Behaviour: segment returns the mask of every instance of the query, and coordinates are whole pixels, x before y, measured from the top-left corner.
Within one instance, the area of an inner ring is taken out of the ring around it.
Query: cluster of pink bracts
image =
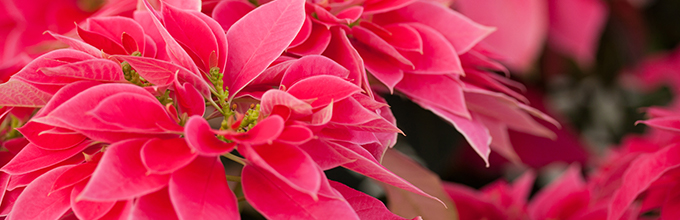
[[[328,1],[300,0],[148,1],[124,0],[107,2],[95,12],[77,11],[73,1],[54,1],[53,20],[37,22],[30,19],[43,12],[5,0],[1,19],[15,22],[12,30],[3,31],[2,42],[13,42],[0,57],[0,122],[0,141],[4,151],[0,151],[0,214],[10,219],[122,219],[239,219],[238,200],[244,200],[268,219],[400,219],[375,198],[328,179],[322,171],[341,166],[386,184],[440,201],[380,165],[386,151],[395,144],[398,132],[393,115],[379,94],[398,93],[445,119],[458,129],[485,162],[492,149],[510,160],[518,160],[508,137],[508,129],[548,137],[555,135],[533,119],[557,122],[527,104],[524,97],[514,90],[522,86],[495,73],[508,71],[492,57],[500,57],[487,47],[504,48],[491,41],[480,43],[496,29],[475,22],[450,8],[451,1],[417,0],[380,0]],[[580,177],[575,167],[525,205],[534,174],[528,174],[511,186],[500,182],[480,192],[453,185],[445,186],[462,219],[489,218],[576,219],[633,216],[646,207],[680,205],[677,186],[662,178],[678,176],[665,172],[680,165],[679,148],[638,149],[633,146],[617,154],[589,186]],[[644,123],[678,132],[676,116],[661,109],[652,111],[658,118]],[[243,165],[240,176],[225,175],[222,157]],[[630,204],[649,187],[649,203],[641,208]],[[25,37],[48,28],[62,28],[34,39]],[[474,9],[462,7],[473,15]]]

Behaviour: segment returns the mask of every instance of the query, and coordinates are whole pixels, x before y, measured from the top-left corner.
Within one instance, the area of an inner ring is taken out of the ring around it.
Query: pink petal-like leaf
[[[230,99],[252,81],[286,49],[296,36],[303,24],[305,19],[304,10],[304,0],[277,0],[261,6],[252,11],[234,24],[227,32],[227,39],[229,43],[227,66],[225,70],[225,84],[230,88]]]
[[[436,174],[414,161],[410,158],[393,149],[388,149],[383,159],[383,165],[399,176],[411,182],[416,186],[429,194],[441,199],[446,204],[446,208],[436,201],[429,198],[414,194],[392,186],[386,186],[386,191],[390,210],[397,214],[404,217],[413,218],[417,216],[421,216],[425,219],[455,219],[457,214],[453,203],[443,189],[442,182]]]
[[[154,138],[145,143],[141,150],[141,159],[150,174],[166,174],[171,173],[187,165],[198,155],[192,151],[187,144],[184,139],[180,138],[169,139],[165,140]]]
[[[138,198],[135,204],[132,208],[129,219],[152,220],[159,219],[168,220],[172,220],[179,219],[177,214],[173,207],[172,201],[169,194],[167,187],[144,195]]]
[[[439,202],[442,206],[446,206],[442,201],[424,192],[420,189],[385,168],[365,149],[357,145],[349,143],[335,144],[336,143],[330,145],[338,154],[337,156],[350,158],[350,159],[355,161],[342,165],[342,166],[376,180],[402,189],[411,192],[424,196]]]
[[[231,26],[255,8],[253,5],[241,1],[233,0],[228,0],[226,1],[221,1],[217,4],[213,10],[212,17],[221,25],[224,30],[230,30]]]
[[[194,54],[198,56],[199,60],[193,60],[201,70],[208,72],[212,66],[210,66],[210,57],[212,53],[219,54],[221,49],[227,49],[225,48],[218,48],[217,39],[210,27],[196,15],[187,11],[176,8],[167,4],[161,4],[161,12],[164,24],[166,29],[178,43],[185,46],[184,49],[190,54]],[[191,29],[191,33],[187,31]]]
[[[279,179],[289,186],[301,192],[317,198],[321,185],[320,179],[323,175],[314,161],[301,149],[295,146],[276,142],[270,145],[259,145],[251,146],[245,145],[238,148],[239,152],[255,166],[274,175],[274,177]]]
[[[172,174],[169,185],[169,190],[170,198],[175,208],[180,219],[237,219],[240,217],[236,198],[233,192],[230,190],[226,180],[224,168],[218,157],[204,157],[200,156],[191,163]]]
[[[84,114],[91,114],[95,117],[105,122],[108,122],[109,126],[116,126],[127,132],[163,132],[167,130],[176,131],[181,131],[184,129],[175,122],[155,98],[150,98],[144,95],[119,93],[111,96],[103,100],[94,109]]]
[[[75,185],[72,190],[70,196],[70,202],[71,208],[78,219],[98,219],[105,215],[116,203],[115,201],[97,202],[82,200],[79,201],[77,197],[82,191],[87,183],[86,180]]]
[[[297,114],[302,115],[308,115],[312,114],[312,106],[305,102],[300,100],[289,93],[279,90],[269,90],[262,96],[261,103],[261,114],[265,116],[270,115],[276,106],[284,106],[288,108]]]
[[[187,82],[193,85],[205,97],[210,97],[210,86],[204,79],[192,73],[187,69],[177,65],[164,61],[152,58],[129,56],[113,56],[119,59],[128,62],[143,78],[156,85],[170,85],[174,80],[178,80],[180,82]]]
[[[41,107],[45,105],[53,95],[37,88],[21,80],[11,79],[9,81],[0,85],[0,95],[4,98],[0,100],[0,105],[3,106],[31,107]]]
[[[23,127],[16,129],[33,144],[45,150],[64,150],[75,146],[83,141],[86,137],[73,131],[66,129],[47,125],[32,121],[28,121]]]
[[[389,220],[406,219],[389,211],[385,205],[380,200],[344,185],[338,182],[330,181],[331,186],[336,190],[342,194],[343,196],[356,212],[360,219],[380,219]]]
[[[300,80],[289,88],[287,92],[299,99],[304,100],[312,100],[311,105],[315,108],[325,106],[332,102],[336,102],[344,99],[352,95],[352,94],[361,92],[361,88],[339,77],[327,75],[317,75]],[[327,85],[325,86],[317,86],[319,85]]]
[[[423,43],[422,52],[403,51],[402,54],[413,63],[414,69],[411,70],[403,69],[408,72],[424,74],[456,74],[465,75],[462,66],[455,49],[446,39],[442,34],[430,27],[419,23],[408,23],[408,25],[418,31],[422,39]]]
[[[101,59],[91,59],[82,61],[70,63],[54,67],[41,68],[41,71],[47,76],[65,77],[90,80],[112,82],[127,82],[124,77],[120,64],[114,62],[109,60]]]
[[[680,145],[672,145],[672,146],[664,148],[654,153],[641,156],[636,159],[623,174],[621,187],[615,192],[609,205],[608,218],[606,219],[612,220],[619,219],[634,201],[638,195],[645,191],[650,185],[668,171],[680,166]]]
[[[88,163],[80,164],[74,166],[70,168],[59,176],[54,182],[51,191],[58,191],[74,185],[79,183],[87,178],[91,176],[92,172],[96,169],[97,163],[89,162]]]
[[[323,25],[316,22],[312,22],[311,32],[306,40],[300,44],[287,50],[289,52],[298,55],[302,56],[307,55],[317,55],[321,54],[325,51],[329,44],[331,40],[331,33],[326,26]],[[306,19],[310,19],[309,17]]]
[[[151,12],[150,16],[158,32],[162,38],[166,42],[165,48],[169,57],[172,62],[181,66],[187,69],[194,74],[199,75],[199,71],[198,68],[189,55],[170,34],[167,29],[163,26],[159,20],[161,16],[149,5],[148,1],[144,0],[144,4],[147,10]]]
[[[53,165],[66,160],[71,157],[80,153],[93,143],[90,141],[85,141],[72,148],[64,150],[45,150],[33,144],[29,144],[7,164],[0,170],[13,175],[25,174],[34,171]]]
[[[310,196],[291,187],[266,171],[254,166],[246,165],[243,170],[242,175],[243,190],[246,198],[250,204],[267,218],[272,219],[286,218],[309,219],[360,219],[344,198],[336,198],[330,197],[320,194],[316,200]]]
[[[396,85],[396,89],[410,97],[418,103],[427,103],[432,106],[436,106],[458,116],[465,118],[470,118],[470,114],[468,111],[463,91],[463,86],[459,81],[454,79],[449,76],[441,75],[427,75],[405,74],[400,83]]]
[[[281,80],[281,85],[285,88],[289,88],[293,85],[299,81],[311,76],[318,75],[332,75],[337,76],[341,78],[345,78],[349,75],[349,71],[343,67],[326,57],[314,55],[310,55],[301,58],[292,63],[289,67],[285,72]]]
[[[202,155],[209,156],[216,156],[232,151],[236,143],[226,143],[217,138],[211,129],[207,121],[200,116],[191,116],[187,121],[185,125],[185,135],[186,141],[189,147],[197,152]]]
[[[431,27],[444,36],[453,46],[460,55],[468,51],[475,45],[495,30],[494,28],[484,26],[477,23],[457,12],[440,4],[434,2],[424,1],[418,1],[398,9],[385,13],[376,15],[373,21],[379,24],[406,22],[418,22]]]
[[[148,141],[144,139],[131,139],[113,144],[108,147],[93,174],[89,182],[78,198],[93,201],[112,201],[129,199],[150,193],[158,190],[167,185],[169,179],[169,175],[161,175],[151,174],[147,175],[147,170],[140,157],[140,153],[142,146]]]
[[[16,200],[12,211],[9,213],[8,218],[13,219],[24,219],[28,220],[35,219],[57,219],[67,212],[70,206],[69,202],[70,190],[63,190],[50,193],[52,183],[64,172],[70,167],[68,166],[64,166],[54,169],[38,178],[30,184],[26,188]]]

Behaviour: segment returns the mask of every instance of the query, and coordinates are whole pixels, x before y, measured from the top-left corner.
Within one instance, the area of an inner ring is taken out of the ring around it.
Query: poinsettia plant
[[[255,211],[268,219],[637,219],[640,213],[659,209],[662,220],[675,218],[676,159],[677,112],[655,107],[647,111],[652,118],[641,122],[657,129],[645,136],[625,139],[621,147],[602,156],[589,155],[565,118],[549,109],[541,99],[546,94],[532,87],[526,98],[524,85],[511,77],[530,74],[547,38],[547,54],[554,52],[573,58],[582,70],[594,66],[597,38],[602,33],[609,6],[600,0],[561,1],[520,0],[516,1],[384,0],[137,0],[106,1],[70,0],[30,2],[7,0],[0,3],[0,37],[3,47],[0,63],[0,217],[11,219],[240,219],[243,212]],[[456,129],[474,156],[463,155],[462,163],[481,164],[490,171],[506,165],[540,167],[555,160],[586,162],[587,155],[595,162],[587,176],[580,173],[582,165],[572,164],[562,175],[532,195],[533,182],[541,173],[529,170],[511,184],[500,180],[478,190],[442,179],[393,148],[405,133],[397,125],[396,109],[386,102],[394,97],[409,100]],[[336,170],[348,170],[370,180],[385,191],[387,205],[378,199],[380,194],[369,194],[329,174]],[[557,138],[566,155],[555,156],[530,147],[553,144]],[[641,73],[643,79],[658,77],[659,73]],[[558,58],[547,56],[541,62],[553,62]],[[520,9],[528,12],[517,16]]]

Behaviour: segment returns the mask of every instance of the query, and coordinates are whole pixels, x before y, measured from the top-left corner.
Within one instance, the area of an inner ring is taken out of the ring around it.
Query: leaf
[[[82,200],[79,201],[77,198],[84,188],[88,181],[82,181],[74,186],[70,194],[70,205],[75,215],[79,219],[98,219],[108,213],[113,207],[116,203],[115,201],[101,202],[97,202]]]
[[[393,149],[387,149],[382,162],[385,167],[414,185],[428,194],[439,198],[446,206],[446,207],[435,200],[403,190],[393,186],[386,186],[386,191],[390,210],[403,217],[412,218],[420,215],[424,219],[457,219],[457,215],[456,208],[444,190],[441,180],[436,174],[414,161],[410,158]]]
[[[289,93],[299,99],[304,100],[312,100],[311,104],[313,108],[323,107],[333,102],[339,101],[351,96],[351,95],[363,91],[359,87],[343,79],[336,76],[324,75],[316,75],[301,80],[291,86],[287,91]],[[324,86],[318,86],[320,85],[326,85]]]
[[[406,219],[389,211],[381,201],[375,198],[337,182],[333,181],[330,181],[331,186],[343,195],[343,196],[348,202],[356,212],[360,219],[380,219],[389,220]]]
[[[202,78],[190,72],[188,69],[166,61],[151,58],[130,56],[113,56],[116,58],[127,62],[146,80],[156,85],[168,85],[176,80],[181,83],[186,82],[191,84],[205,97],[210,97],[210,85]]]
[[[680,145],[675,144],[662,149],[654,153],[642,155],[632,162],[628,168],[624,173],[621,181],[622,183],[619,189],[615,192],[609,205],[608,215],[607,219],[612,220],[620,219],[639,194],[645,191],[652,183],[658,179],[665,173],[680,166]]]
[[[43,107],[53,95],[41,90],[40,90],[26,82],[20,80],[14,79],[10,79],[10,80],[0,85],[0,95],[5,98],[0,99],[0,106],[28,107]]]
[[[187,69],[192,73],[200,77],[198,68],[189,55],[170,34],[160,21],[161,16],[153,9],[147,0],[144,0],[144,4],[146,8],[150,13],[150,16],[158,32],[162,38],[165,42],[165,48],[170,59],[174,63]]]
[[[79,143],[86,139],[86,137],[71,130],[47,125],[32,121],[30,121],[17,130],[33,144],[45,150],[64,150],[75,146]]]
[[[424,192],[420,189],[402,178],[393,173],[384,167],[365,149],[358,145],[349,143],[338,142],[330,145],[337,153],[339,157],[346,157],[353,161],[353,162],[342,164],[343,167],[362,174],[376,180],[399,188],[428,198],[440,203],[441,206],[445,206],[444,202],[437,198]]]
[[[127,82],[121,69],[120,64],[114,62],[110,60],[102,59],[91,59],[66,64],[54,67],[47,67],[39,69],[47,76],[65,77],[79,79],[100,81],[109,82]]]
[[[430,106],[435,106],[448,112],[463,118],[469,118],[471,117],[467,107],[466,100],[463,90],[463,86],[460,81],[444,75],[428,75],[404,74],[403,78],[395,88],[399,91],[407,95],[417,103],[426,103]]]
[[[111,144],[106,150],[99,164],[92,175],[90,180],[78,198],[93,201],[115,201],[135,198],[158,190],[166,186],[169,179],[169,175],[161,175],[151,174],[147,175],[147,170],[141,160],[140,155],[141,148],[148,141],[144,139],[131,139]]]
[[[187,144],[184,139],[180,138],[166,139],[166,140],[155,138],[146,142],[141,149],[141,161],[147,169],[147,173],[152,174],[168,174],[180,169],[188,164],[196,158],[197,154],[192,151]]]
[[[157,99],[148,97],[147,95],[119,93],[108,97],[103,100],[93,109],[84,114],[90,114],[94,117],[102,121],[107,123],[111,130],[119,130],[128,132],[151,133],[162,133],[166,131],[175,131],[179,132],[184,131],[182,127],[176,124]]]
[[[417,22],[429,26],[444,36],[453,46],[456,50],[458,54],[462,54],[468,51],[479,42],[493,32],[495,28],[483,26],[475,22],[461,14],[436,2],[418,1],[398,9],[385,13],[379,14],[374,16],[374,22],[381,24],[409,22]]]
[[[322,172],[318,170],[316,163],[301,149],[296,146],[275,142],[273,144],[265,145],[256,145],[252,146],[246,145],[242,145],[238,148],[239,152],[248,160],[251,165],[257,166],[260,170],[268,172],[274,176],[271,178],[278,178],[284,183],[296,190],[312,197],[317,198],[321,185]]]
[[[56,168],[39,177],[26,187],[16,200],[11,211],[6,218],[15,219],[22,219],[29,220],[34,219],[38,220],[43,219],[57,219],[66,213],[70,209],[69,199],[71,192],[70,190],[63,190],[50,193],[52,184],[61,174],[67,170],[70,166],[61,166],[63,167]]]
[[[195,151],[202,155],[207,156],[218,156],[225,153],[232,151],[234,149],[235,143],[227,143],[220,140],[215,136],[215,133],[211,130],[210,126],[207,121],[200,116],[191,116],[187,121],[185,125],[185,130],[184,130],[186,142],[193,152]]]
[[[82,152],[82,151],[93,143],[90,141],[84,141],[74,147],[64,150],[45,150],[35,145],[30,143],[25,147],[8,163],[0,169],[2,171],[12,175],[26,174],[58,163],[66,160]]]
[[[230,189],[225,176],[224,168],[218,157],[205,157],[199,156],[192,162],[186,166],[178,170],[172,174],[169,185],[169,194],[175,208],[180,219],[236,219],[240,218],[236,197]]]
[[[305,19],[304,0],[276,0],[258,7],[239,20],[227,31],[228,51],[227,67],[225,71],[225,84],[230,88],[230,100],[232,98],[259,75],[286,49],[296,36],[303,24]]]
[[[252,206],[268,219],[292,218],[295,219],[359,219],[350,205],[341,196],[335,197],[331,197],[320,194],[316,200],[310,196],[293,188],[267,172],[260,169],[254,166],[246,165],[243,170],[242,177],[243,190],[246,198]],[[323,186],[328,184],[321,184]]]
[[[336,76],[342,78],[346,78],[350,71],[346,69],[330,59],[326,57],[317,55],[311,55],[309,56],[305,56],[293,62],[286,70],[281,80],[280,85],[284,88],[288,88],[300,81],[312,76],[319,75],[327,75]]]
[[[132,209],[130,214],[129,219],[150,220],[161,219],[168,220],[172,220],[179,219],[171,201],[167,187],[144,195],[139,197],[136,202]]]

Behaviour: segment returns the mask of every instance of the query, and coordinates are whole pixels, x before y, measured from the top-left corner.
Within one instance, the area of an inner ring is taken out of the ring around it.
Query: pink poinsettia
[[[76,28],[80,39],[51,34],[72,48],[53,51],[34,60],[0,87],[3,94],[24,94],[2,101],[17,114],[22,107],[41,108],[18,131],[23,135],[12,148],[18,152],[0,171],[6,199],[0,205],[3,214],[13,219],[55,219],[69,215],[84,219],[113,218],[192,219],[239,218],[237,199],[224,174],[225,169],[219,158],[223,156],[244,165],[241,176],[229,179],[239,183],[247,201],[266,217],[342,217],[352,219],[386,216],[399,219],[376,200],[327,179],[323,170],[341,166],[394,186],[435,199],[383,167],[379,162],[387,148],[393,145],[399,131],[386,104],[351,81],[351,71],[330,59],[320,56],[283,59],[279,56],[293,42],[304,22],[304,0],[277,0],[260,6],[235,23],[226,33],[219,24],[190,4],[179,7],[161,3],[158,12],[149,2],[143,2],[144,10],[135,12],[135,18],[105,17],[88,19],[85,26]],[[211,127],[206,118],[224,118],[218,128]],[[369,213],[360,205],[366,202],[375,204]],[[196,30],[191,38],[182,30]],[[277,22],[260,22],[263,18]],[[207,112],[206,104],[213,107]]]
[[[513,157],[514,153],[509,145],[502,141],[508,127],[533,134],[551,137],[552,133],[536,123],[531,115],[553,122],[550,118],[518,101],[526,99],[510,88],[518,84],[486,70],[507,71],[504,67],[487,57],[493,54],[475,45],[495,29],[481,25],[437,2],[436,1],[340,1],[320,2],[308,1],[305,6],[306,17],[300,32],[293,40],[280,60],[282,65],[287,65],[285,60],[306,55],[322,55],[335,61],[350,71],[348,78],[367,93],[372,94],[371,89],[396,91],[447,120],[461,132],[484,160],[488,161],[489,146],[509,157]],[[258,7],[252,4],[241,1],[223,1],[213,6],[212,15],[225,29],[232,30],[242,16]],[[482,111],[490,105],[496,105],[508,110],[504,112],[515,116],[503,115]],[[474,101],[480,96],[486,101]],[[510,117],[520,119],[515,121],[508,121]]]
[[[546,41],[549,48],[572,58],[585,67],[591,66],[594,60],[598,41],[606,21],[608,10],[605,1],[597,0],[518,0],[504,1],[484,0],[480,1],[474,0],[454,1],[453,7],[472,19],[481,24],[497,27],[497,31],[485,39],[480,43],[486,48],[500,55],[503,63],[519,74],[528,73],[540,54]],[[525,13],[515,13],[521,10]]]

